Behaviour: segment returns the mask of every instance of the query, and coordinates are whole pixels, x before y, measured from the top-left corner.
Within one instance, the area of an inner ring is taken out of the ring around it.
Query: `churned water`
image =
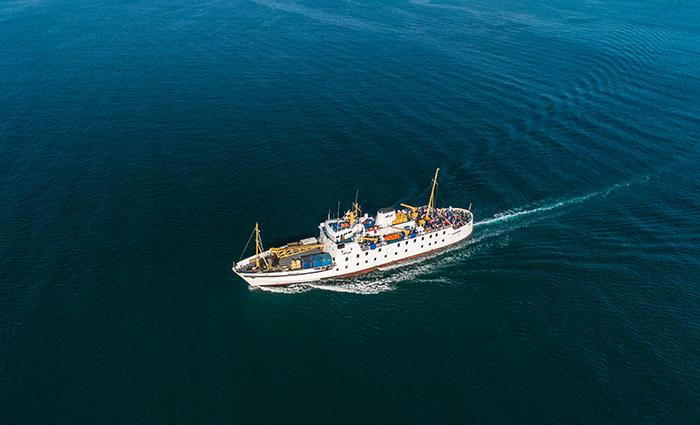
[[[25,0],[0,3],[0,415],[2,424],[155,423],[484,423],[697,424],[700,417],[700,166],[700,6],[689,1],[368,1],[278,0],[185,2],[181,0],[95,2],[91,0]],[[353,201],[357,190],[363,211],[372,214],[380,207],[427,204],[431,177],[439,166],[438,205],[472,207],[476,224],[472,238],[444,252],[349,279],[253,291],[231,271],[257,221],[267,247],[316,235],[318,223]]]

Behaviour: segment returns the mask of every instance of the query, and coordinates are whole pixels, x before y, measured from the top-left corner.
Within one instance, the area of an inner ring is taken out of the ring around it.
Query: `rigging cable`
[[[255,230],[254,229],[250,236],[248,241],[242,253],[240,259],[239,257],[239,262],[240,262],[242,258],[246,251],[252,237],[255,232]]]

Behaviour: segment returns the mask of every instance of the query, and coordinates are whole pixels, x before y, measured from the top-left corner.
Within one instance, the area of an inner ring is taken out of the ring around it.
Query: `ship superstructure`
[[[255,230],[256,254],[233,265],[233,271],[253,287],[290,284],[340,278],[368,272],[384,266],[430,253],[460,242],[470,236],[473,230],[473,215],[469,209],[449,207],[435,208],[434,197],[439,168],[434,177],[429,204],[418,208],[401,203],[402,209],[384,208],[378,210],[375,216],[363,215],[357,202],[353,203],[353,208],[345,213],[343,217],[330,218],[318,225],[320,235],[268,250],[263,249],[257,224]]]

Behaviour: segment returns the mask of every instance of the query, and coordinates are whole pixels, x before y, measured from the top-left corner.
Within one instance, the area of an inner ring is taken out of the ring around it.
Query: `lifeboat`
[[[401,238],[403,234],[399,233],[393,233],[384,236],[385,241],[393,241]]]

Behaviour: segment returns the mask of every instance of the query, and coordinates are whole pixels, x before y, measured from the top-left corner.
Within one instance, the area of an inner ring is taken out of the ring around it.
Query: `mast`
[[[431,212],[434,207],[434,195],[435,187],[437,182],[437,178],[439,170],[439,168],[437,168],[434,179],[433,180],[433,184],[430,198],[426,215],[426,218],[430,219]]]
[[[355,224],[355,221],[359,215],[360,211],[361,213],[359,206],[357,202],[359,193],[359,188],[356,193],[356,196],[354,204],[353,202],[354,211],[349,211],[346,215],[346,217],[349,221],[351,226]]]
[[[256,268],[259,269],[260,267],[260,258],[262,258],[262,260],[266,268],[270,267],[269,266],[267,262],[262,254],[263,250],[260,234],[258,226],[258,223],[256,222],[255,232],[256,234]]]

